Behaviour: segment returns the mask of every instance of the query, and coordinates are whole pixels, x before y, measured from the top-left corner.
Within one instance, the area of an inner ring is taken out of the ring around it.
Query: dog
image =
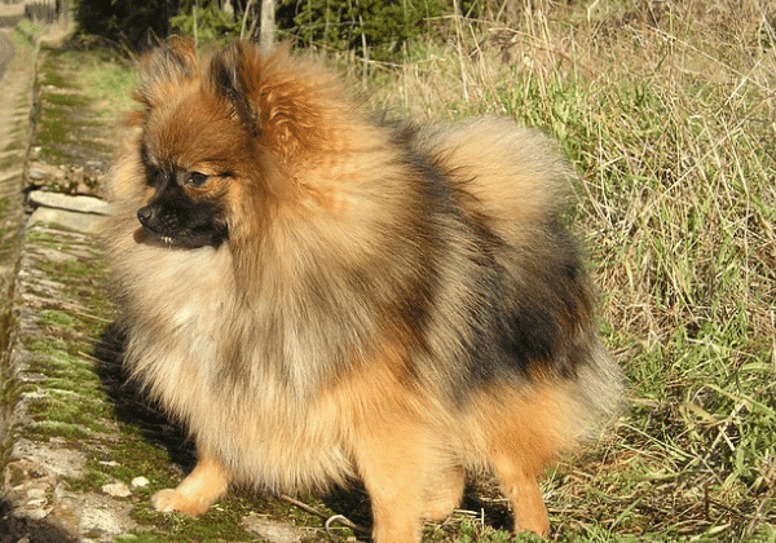
[[[267,53],[244,41],[200,57],[187,39],[174,36],[141,57],[138,110],[129,116],[127,144],[116,163],[106,190],[113,209],[106,235],[116,293],[128,335],[125,358],[131,373],[171,416],[185,424],[197,449],[198,463],[176,488],[158,491],[151,500],[155,509],[200,515],[235,482],[278,492],[315,491],[361,479],[371,499],[375,542],[419,542],[423,522],[444,519],[460,502],[468,472],[494,472],[513,508],[515,529],[548,535],[549,521],[536,476],[561,452],[572,449],[615,410],[622,388],[620,370],[599,341],[594,315],[594,295],[575,239],[564,224],[574,174],[550,139],[499,117],[482,117],[451,125],[419,128],[378,120],[350,95],[340,77],[317,61],[292,55],[287,47]]]

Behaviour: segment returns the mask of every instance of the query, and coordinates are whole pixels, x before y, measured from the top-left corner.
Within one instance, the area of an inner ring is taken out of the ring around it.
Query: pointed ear
[[[241,42],[232,45],[215,54],[210,64],[210,79],[216,93],[230,103],[233,109],[234,115],[238,118],[248,134],[255,137],[260,131],[260,118],[258,108],[251,100],[253,82],[250,73],[257,61],[258,50],[252,45],[245,42]]]
[[[140,80],[139,99],[149,107],[162,100],[171,87],[195,76],[197,72],[197,64],[196,51],[190,39],[175,35],[170,37],[160,45],[144,55],[141,59],[140,66]]]

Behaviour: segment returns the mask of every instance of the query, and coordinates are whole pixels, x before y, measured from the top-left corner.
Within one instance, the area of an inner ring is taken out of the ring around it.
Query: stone
[[[63,476],[76,479],[82,477],[86,456],[82,452],[62,448],[60,449],[33,442],[20,437],[13,446],[11,452],[11,459],[29,459],[40,466],[40,471],[56,477]]]
[[[83,511],[79,526],[81,533],[87,533],[94,530],[108,534],[117,535],[123,532],[124,528],[118,518],[112,512],[105,509],[90,508]]]
[[[101,489],[104,493],[113,497],[127,497],[131,495],[131,491],[128,486],[124,483],[117,482],[119,483],[110,483],[102,486]]]
[[[271,543],[300,543],[309,533],[302,529],[293,525],[260,518],[253,516],[248,516],[243,519],[241,524],[249,532]]]
[[[142,488],[148,485],[149,481],[144,477],[140,476],[139,477],[135,477],[131,482],[132,489],[133,488]]]
[[[29,224],[41,223],[46,224],[54,223],[76,231],[97,234],[103,232],[104,217],[100,215],[91,213],[80,213],[61,209],[49,208],[41,206],[36,209],[30,217]]]
[[[56,192],[41,190],[35,190],[28,193],[28,201],[34,205],[57,209],[102,215],[107,215],[109,212],[109,204],[103,200],[95,197],[83,195],[70,195]]]

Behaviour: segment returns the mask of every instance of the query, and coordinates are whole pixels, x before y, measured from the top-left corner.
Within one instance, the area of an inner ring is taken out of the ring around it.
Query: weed
[[[714,9],[700,9],[699,3],[666,1],[650,12],[632,3],[533,3],[507,21],[463,21],[467,30],[445,43],[430,38],[407,44],[401,66],[371,62],[366,87],[373,89],[372,105],[417,120],[454,120],[476,113],[500,114],[553,135],[577,169],[575,223],[585,238],[593,278],[601,293],[601,325],[605,341],[629,375],[627,408],[601,441],[582,452],[563,457],[543,482],[553,529],[551,540],[568,542],[697,540],[776,541],[776,504],[772,482],[776,479],[776,377],[774,331],[776,319],[776,127],[776,61],[772,55],[773,29],[763,6],[755,0],[714,2]],[[116,412],[101,411],[99,384],[83,354],[102,329],[96,320],[53,305],[38,313],[38,324],[50,333],[22,340],[33,355],[29,370],[46,375],[53,394],[32,407],[33,416],[60,413],[25,430],[43,440],[53,434],[80,440],[90,449],[83,489],[95,490],[107,481],[145,475],[152,483],[133,495],[133,517],[150,529],[119,537],[123,541],[246,539],[238,520],[251,509],[306,525],[320,525],[320,520],[282,502],[261,496],[231,495],[201,520],[155,513],[148,496],[180,479],[168,453],[136,413],[147,413],[118,386],[108,392]],[[70,68],[77,58],[89,69],[91,108],[112,109],[111,93],[126,105],[134,79],[121,60],[60,54],[44,70],[46,81],[83,86],[81,76]],[[56,279],[70,298],[85,301],[84,314],[111,315],[104,288],[104,261],[90,258],[37,264],[49,279]],[[459,512],[446,522],[425,527],[425,541],[508,541],[508,533]],[[34,243],[67,249],[78,242],[41,231]],[[111,443],[100,436],[113,415],[119,419]],[[336,512],[358,514],[359,506],[339,503]],[[363,66],[338,61],[361,79]],[[73,423],[80,416],[94,419],[86,429]],[[533,536],[521,534],[510,540],[531,541]],[[119,376],[101,376],[103,386]],[[84,403],[80,412],[66,402]]]
[[[459,118],[472,112],[506,114],[523,125],[541,128],[555,137],[580,173],[575,221],[585,236],[594,278],[601,290],[602,329],[608,344],[625,366],[630,381],[629,408],[615,428],[614,436],[573,461],[576,477],[554,476],[546,481],[555,539],[582,541],[691,538],[760,541],[776,521],[774,493],[761,486],[776,474],[772,450],[776,437],[776,401],[773,330],[776,317],[776,263],[775,212],[776,135],[771,120],[776,114],[776,62],[761,38],[763,7],[759,2],[716,2],[713,15],[682,2],[662,2],[660,13],[643,12],[626,3],[594,3],[588,11],[545,4],[524,11],[508,24],[471,22],[463,50],[475,53],[462,59],[457,45],[418,40],[400,67],[375,67],[374,106],[408,112],[415,119]],[[552,507],[574,507],[574,513],[558,518]],[[597,525],[584,521],[588,518],[604,519]]]

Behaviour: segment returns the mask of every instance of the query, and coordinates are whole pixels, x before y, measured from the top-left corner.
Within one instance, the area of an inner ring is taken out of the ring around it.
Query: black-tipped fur
[[[218,92],[231,103],[234,110],[250,137],[256,138],[260,129],[260,123],[259,116],[248,100],[249,93],[242,75],[244,71],[239,68],[243,55],[242,44],[235,44],[223,50],[215,55],[210,66],[210,73]]]
[[[175,40],[146,58],[142,92],[145,109],[135,116],[136,144],[121,157],[109,189],[116,213],[110,228],[109,245],[129,333],[125,360],[164,408],[189,426],[198,451],[199,465],[177,488],[159,491],[152,500],[157,510],[203,513],[232,481],[280,491],[316,490],[360,476],[371,497],[376,543],[417,543],[424,519],[442,519],[461,499],[465,470],[493,469],[515,513],[515,527],[546,535],[550,525],[536,478],[558,453],[571,447],[616,406],[621,389],[619,370],[597,339],[592,295],[575,240],[562,223],[572,172],[555,147],[536,131],[520,129],[509,120],[487,117],[440,128],[413,131],[373,121],[323,67],[280,50],[267,56],[249,43],[235,44],[195,65],[192,46]]]

